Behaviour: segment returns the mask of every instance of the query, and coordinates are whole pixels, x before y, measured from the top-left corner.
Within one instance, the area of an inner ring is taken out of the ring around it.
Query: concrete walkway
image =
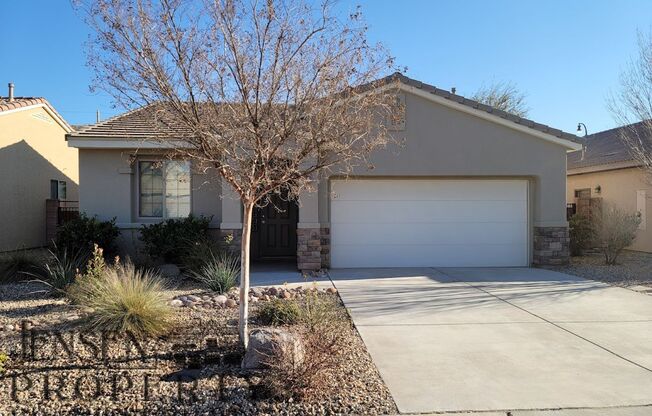
[[[652,297],[572,276],[539,269],[516,268],[504,269],[381,269],[331,270],[330,274],[401,413],[492,411],[503,414],[511,410],[513,415],[635,415],[652,414],[652,407],[631,407],[652,405]]]

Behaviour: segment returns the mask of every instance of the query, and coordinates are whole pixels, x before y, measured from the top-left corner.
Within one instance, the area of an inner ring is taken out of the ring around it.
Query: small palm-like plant
[[[78,303],[92,310],[88,319],[91,328],[105,331],[116,332],[129,331],[135,335],[142,336],[148,335],[153,336],[163,334],[169,329],[171,309],[164,293],[165,287],[161,279],[153,271],[137,269],[132,263],[125,263],[106,267],[103,274],[99,278],[85,279],[79,279],[74,288],[75,297]]]
[[[218,255],[211,254],[197,270],[191,270],[191,277],[216,292],[221,293],[225,293],[238,284],[238,280],[240,273],[240,264],[238,258],[226,253],[222,253]]]
[[[35,273],[27,273],[31,276],[34,277],[36,281],[47,285],[51,294],[58,296],[64,296],[69,288],[75,281],[78,275],[84,270],[90,254],[87,250],[83,249],[76,252],[71,252],[66,248],[57,251],[56,246],[54,250],[49,251],[51,260],[43,266],[43,272]]]

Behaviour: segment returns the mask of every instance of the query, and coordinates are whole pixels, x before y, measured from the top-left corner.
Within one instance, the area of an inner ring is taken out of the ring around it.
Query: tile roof
[[[630,154],[626,145],[623,141],[622,136],[626,129],[634,129],[640,137],[648,137],[648,139],[652,139],[648,134],[642,135],[645,131],[645,124],[641,122],[600,132],[590,135],[585,138],[586,147],[583,159],[581,150],[569,153],[567,157],[567,169],[578,169],[624,162],[633,162],[634,160]]]
[[[133,139],[142,140],[151,139],[157,122],[156,117],[151,113],[154,107],[150,105],[133,110],[72,133],[68,137],[77,138]],[[396,73],[360,87],[361,89],[372,88],[397,81],[409,86],[414,87],[438,96],[455,102],[499,117],[549,135],[581,144],[580,139],[576,136],[540,123],[535,122],[480,103],[410,78],[400,73]]]
[[[0,112],[14,110],[35,105],[43,105],[47,107],[55,116],[59,118],[62,123],[71,131],[73,130],[72,128],[65,120],[45,98],[39,97],[16,97],[11,101],[6,97],[0,97]]]
[[[154,139],[157,131],[168,128],[168,126],[160,122],[157,118],[158,111],[156,104],[150,104],[118,115],[95,124],[83,126],[68,135],[69,137],[80,138],[94,138],[130,140],[143,140]],[[181,137],[186,133],[181,126],[176,129]]]

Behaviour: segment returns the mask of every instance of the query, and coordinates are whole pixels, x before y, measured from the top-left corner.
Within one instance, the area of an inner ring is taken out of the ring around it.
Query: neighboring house
[[[13,84],[10,84],[8,97],[0,97],[0,196],[0,252],[26,248],[42,247],[48,243],[46,232],[46,200],[67,200],[78,201],[78,150],[67,146],[64,135],[73,131],[66,122],[44,98],[26,97],[13,97]]]
[[[589,215],[591,211],[591,205],[599,205],[603,203],[612,204],[630,212],[640,212],[642,220],[635,242],[629,248],[634,250],[652,252],[652,224],[647,227],[647,213],[652,190],[644,172],[639,165],[631,156],[621,137],[624,127],[621,127],[586,136],[586,149],[583,155],[581,151],[569,153],[568,157],[567,200],[568,204],[574,204],[570,209]],[[637,123],[626,128],[637,127]]]
[[[252,256],[257,259],[296,258],[299,269],[316,269],[322,267],[475,266],[528,266],[532,264],[556,264],[566,262],[568,257],[568,233],[565,208],[566,152],[582,148],[573,135],[503,112],[395,73],[385,80],[400,80],[400,95],[405,104],[404,123],[395,126],[399,136],[406,138],[406,145],[377,151],[370,157],[374,170],[358,169],[348,178],[333,176],[320,180],[318,192],[301,195],[298,203],[285,203],[280,213],[269,207],[259,209],[255,215]],[[242,210],[229,187],[221,185],[214,175],[195,172],[189,163],[181,161],[155,163],[162,145],[151,140],[152,111],[145,107],[67,135],[69,145],[80,150],[80,210],[104,219],[115,217],[121,229],[125,248],[137,241],[138,229],[144,224],[193,213],[213,216],[212,225],[223,235],[240,235]]]

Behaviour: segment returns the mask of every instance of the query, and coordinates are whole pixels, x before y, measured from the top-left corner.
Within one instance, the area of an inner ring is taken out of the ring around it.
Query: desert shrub
[[[113,256],[116,252],[115,241],[119,234],[119,230],[115,223],[115,217],[109,221],[101,221],[94,217],[90,217],[82,213],[79,217],[71,220],[62,225],[58,230],[55,245],[57,249],[66,250],[70,253],[84,251],[91,252],[95,244],[104,249],[104,253],[108,256]]]
[[[203,265],[197,266],[199,270],[191,270],[191,277],[212,290],[222,294],[227,292],[238,284],[238,280],[240,273],[240,266],[238,258],[227,253],[223,253],[216,256],[212,252],[207,254],[208,258],[204,260]]]
[[[277,326],[288,325],[293,325],[299,323],[301,314],[300,307],[297,301],[292,299],[274,299],[270,301],[263,303],[258,312],[258,317],[263,325],[273,325]]]
[[[276,348],[265,363],[268,370],[264,374],[262,384],[270,396],[286,399],[292,397],[301,400],[319,395],[323,396],[328,395],[335,389],[340,388],[333,381],[336,375],[341,371],[341,367],[346,360],[350,344],[351,327],[346,314],[333,296],[315,292],[307,295],[303,302],[297,301],[293,303],[299,307],[298,325],[292,328],[299,334],[303,344],[303,357],[296,357],[293,349]]]
[[[594,234],[593,226],[589,218],[581,214],[575,214],[570,218],[569,223],[570,249],[570,254],[573,256],[582,256],[583,250],[587,249],[593,240]]]
[[[3,352],[0,351],[0,376],[4,374],[6,370],[6,365],[9,360],[9,359],[8,355]]]
[[[76,278],[79,274],[84,272],[87,262],[90,256],[90,252],[85,249],[80,249],[74,253],[65,248],[59,249],[56,246],[54,250],[49,251],[51,258],[43,267],[43,271],[39,274],[30,274],[36,280],[48,286],[51,294],[57,296],[64,296],[70,286],[75,282]]]
[[[626,212],[615,206],[603,207],[601,215],[596,224],[596,235],[597,241],[604,255],[606,264],[611,265],[616,264],[617,259],[622,250],[632,244],[636,237],[636,233],[641,221],[639,214]]]
[[[102,278],[105,272],[106,272],[107,264],[104,258],[103,251],[96,243],[92,254],[83,269],[79,269],[75,275],[74,280],[65,290],[67,297],[74,303],[81,303],[82,299],[79,298],[84,295],[79,293],[78,292],[79,285],[75,283],[82,279],[89,281],[93,281],[95,282]]]
[[[0,283],[14,282],[30,278],[35,274],[40,274],[42,269],[37,258],[31,253],[26,250],[22,249],[5,255],[0,261]]]
[[[97,278],[79,278],[71,289],[77,302],[81,305],[92,310],[88,318],[90,328],[98,330],[114,332],[129,331],[138,336],[159,335],[167,331],[170,325],[169,318],[171,311],[164,292],[165,288],[160,278],[153,272],[146,270],[139,270],[129,262],[124,264],[120,263],[106,267],[103,273]]]
[[[181,263],[183,254],[188,252],[190,246],[196,242],[205,240],[209,238],[209,225],[211,218],[202,216],[197,217],[192,215],[182,219],[169,219],[161,222],[141,227],[140,239],[143,243],[145,252],[151,256],[164,259],[164,261],[172,263]]]

